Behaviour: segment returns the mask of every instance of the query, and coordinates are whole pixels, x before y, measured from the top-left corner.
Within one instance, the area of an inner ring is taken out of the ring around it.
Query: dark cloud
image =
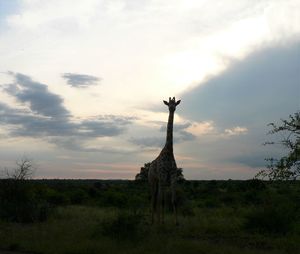
[[[175,143],[180,143],[186,141],[191,141],[196,139],[196,136],[193,134],[189,132],[184,130],[180,130],[179,132],[178,130],[178,135],[175,135],[174,140]]]
[[[30,77],[19,73],[9,73],[15,78],[15,82],[11,84],[6,86],[4,89],[7,93],[15,97],[19,102],[28,104],[32,112],[42,115],[56,118],[61,117],[66,117],[70,115],[70,113],[63,105],[63,99],[58,95],[50,92],[47,86],[32,80]]]
[[[78,137],[74,137],[70,136],[72,137],[50,137],[47,141],[65,149],[70,150],[77,152],[98,152],[110,154],[121,154],[126,155],[134,153],[138,152],[135,150],[117,149],[118,148],[109,147],[103,146],[105,147],[91,147],[86,145],[84,141],[86,140],[82,139],[79,139]]]
[[[139,119],[136,117],[125,116],[119,115],[100,115],[93,118],[95,119],[95,120],[107,122],[113,122],[118,124],[119,125],[127,125],[131,123],[132,123],[132,121]]]
[[[234,136],[229,139],[219,139],[206,141],[209,146],[201,146],[202,154],[207,154],[207,159],[216,160],[220,160],[242,164],[254,167],[262,167],[266,164],[263,158],[270,157],[277,157],[283,149],[272,146],[262,146],[262,143],[273,138],[265,134],[271,129],[266,125],[271,122],[279,123],[281,118],[286,120],[288,116],[300,109],[300,43],[274,48],[268,48],[260,50],[241,61],[233,63],[230,68],[217,76],[213,77],[200,86],[181,95],[182,105],[180,109],[180,114],[185,118],[200,122],[203,121],[213,121],[215,126],[220,130],[231,129],[237,126],[246,127],[248,130],[247,134]],[[202,137],[201,141],[203,144],[205,137]]]
[[[165,137],[141,137],[137,138],[131,137],[133,138],[129,139],[130,142],[141,147],[162,147],[165,141]]]
[[[28,76],[21,74],[10,73],[15,79],[15,83],[8,85],[4,85],[3,91],[17,99],[23,107],[23,109],[13,108],[5,104],[0,102],[0,124],[9,130],[9,136],[14,137],[27,137],[42,138],[61,147],[67,148],[72,150],[93,151],[98,151],[97,147],[88,149],[83,145],[87,140],[99,137],[109,137],[119,135],[125,131],[128,125],[137,118],[112,115],[108,115],[98,116],[87,120],[77,121],[73,121],[70,112],[63,106],[63,99],[59,96],[49,91],[46,85],[34,81]]]
[[[264,168],[267,164],[266,160],[265,162],[266,155],[265,158],[263,154],[258,154],[256,155],[243,155],[237,156],[233,158],[229,159],[229,161],[236,163],[242,164],[250,167],[257,168]]]
[[[174,142],[177,143],[181,143],[185,141],[191,141],[196,139],[196,136],[186,130],[186,129],[192,125],[190,122],[186,122],[188,123],[178,124],[174,124],[173,128],[174,136]],[[167,129],[166,125],[162,125],[160,129],[161,132],[166,132],[167,130]]]
[[[196,136],[189,132],[184,129],[188,128],[192,124],[190,123],[185,123],[183,124],[178,124],[174,125],[173,129],[174,135],[173,134],[174,143],[181,143],[186,141],[190,141],[196,139]],[[139,137],[131,138],[129,141],[134,144],[138,145],[142,147],[161,147],[164,145],[166,138],[165,136],[153,136],[151,137]],[[160,132],[165,132],[166,134],[166,126],[162,125],[160,129]]]
[[[191,126],[192,124],[189,122],[181,124],[174,124],[173,129],[174,133],[175,132],[181,131]],[[161,126],[160,131],[162,132],[166,132],[167,130],[167,125],[165,124]]]
[[[106,116],[99,116],[94,120],[86,120],[81,122],[80,127],[81,135],[88,135],[89,137],[114,136],[119,135],[124,132],[125,128],[125,126],[131,123],[134,118],[130,117],[126,117],[109,115],[104,115]]]
[[[58,121],[50,119],[46,119],[35,116],[25,115],[15,114],[17,115],[10,115],[3,119],[1,119],[0,124],[5,125],[11,125],[10,131],[10,136],[15,137],[17,136],[41,138],[49,136],[55,136],[76,135],[77,133],[76,129],[76,125],[66,122]],[[3,114],[0,114],[2,118]]]
[[[61,75],[63,76],[62,77],[67,80],[67,83],[73,87],[81,88],[85,88],[90,86],[93,85],[95,85],[102,79],[94,76],[83,74],[69,73],[65,73]]]
[[[198,121],[209,120],[213,120],[217,126],[224,128],[230,128],[233,126],[256,126],[260,124],[264,125],[277,119],[283,118],[299,109],[300,105],[299,99],[300,95],[300,43],[284,47],[270,48],[258,51],[247,58],[239,62],[233,63],[229,69],[217,76],[210,79],[200,86],[181,95],[182,101],[181,114],[190,119]]]

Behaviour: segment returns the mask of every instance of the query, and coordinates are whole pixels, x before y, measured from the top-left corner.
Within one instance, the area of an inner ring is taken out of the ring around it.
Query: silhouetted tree
[[[262,170],[255,176],[258,178],[268,178],[271,180],[282,180],[297,179],[300,175],[300,112],[298,112],[293,115],[290,115],[288,120],[281,119],[281,125],[277,126],[277,125],[271,122],[268,126],[272,126],[272,130],[267,133],[270,134],[275,134],[279,133],[282,134],[283,139],[278,142],[266,142],[265,145],[276,144],[280,144],[288,150],[287,155],[279,159],[270,158],[266,159],[269,163],[266,170]]]
[[[24,157],[16,162],[16,167],[9,169],[5,169],[5,173],[4,178],[0,182],[0,218],[11,221],[25,223],[39,221],[46,221],[52,209],[47,201],[41,198],[42,189],[34,185],[33,182],[26,180],[32,178],[35,168],[33,160]]]
[[[135,176],[135,180],[146,181],[148,180],[148,176],[149,168],[151,163],[149,162],[147,163],[145,163],[143,167],[141,167],[140,173],[139,173]],[[184,180],[183,172],[182,168],[177,168],[177,177],[178,181]]]
[[[148,177],[149,168],[151,163],[149,162],[150,163],[145,163],[143,167],[141,167],[140,172],[141,173],[139,173],[135,176],[135,180],[146,181],[147,181]]]
[[[5,178],[17,180],[24,180],[32,178],[33,175],[36,169],[34,165],[33,160],[26,157],[24,157],[17,161],[16,162],[16,167],[12,169],[5,169],[4,172]]]
[[[177,179],[178,181],[182,181],[185,180],[183,173],[183,169],[181,168],[177,168]]]

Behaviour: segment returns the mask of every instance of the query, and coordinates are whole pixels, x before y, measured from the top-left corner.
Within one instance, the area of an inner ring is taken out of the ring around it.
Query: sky
[[[249,179],[266,166],[264,158],[280,156],[285,152],[283,148],[275,146],[262,146],[264,142],[273,138],[265,134],[271,129],[266,124],[273,122],[277,123],[300,110],[300,0],[162,0],[0,0],[0,151],[1,169],[14,167],[16,161],[25,156],[33,160],[36,166],[35,178],[78,178],[133,179],[143,165],[155,159],[164,145],[168,110],[162,101],[174,96],[182,101],[176,110],[174,125],[174,152],[178,167],[182,168],[186,179]]]

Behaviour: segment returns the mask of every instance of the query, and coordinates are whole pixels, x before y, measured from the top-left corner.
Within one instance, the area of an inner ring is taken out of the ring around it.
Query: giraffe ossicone
[[[149,169],[148,176],[148,180],[150,185],[151,191],[151,219],[153,224],[154,222],[155,215],[157,215],[158,222],[164,223],[164,214],[166,195],[166,189],[169,185],[171,187],[172,201],[173,210],[175,215],[175,223],[178,224],[177,217],[176,193],[177,171],[177,167],[173,151],[173,129],[174,115],[176,108],[180,103],[180,100],[176,101],[175,97],[169,97],[169,101],[163,101],[165,105],[167,105],[169,110],[169,114],[167,126],[167,130],[166,141],[164,146],[157,158],[151,162]]]

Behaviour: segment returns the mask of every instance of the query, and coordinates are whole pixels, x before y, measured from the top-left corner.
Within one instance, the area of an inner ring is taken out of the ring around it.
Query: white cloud
[[[60,1],[56,0],[52,1],[40,0],[24,0],[22,6],[21,13],[12,15],[7,18],[7,22],[12,26],[21,27],[29,29],[36,29],[43,25],[48,25],[57,20],[63,21],[67,18],[75,18],[78,25],[85,28],[89,26],[90,19],[92,18],[95,13],[98,1],[96,0],[87,0],[83,1],[73,0],[68,0]]]
[[[245,127],[236,126],[236,127],[229,129],[225,129],[224,133],[226,137],[227,136],[234,136],[238,135],[245,134],[248,132],[248,129]]]
[[[300,2],[297,0],[284,1],[283,0],[279,1],[273,1],[265,10],[264,14],[268,23],[269,28],[272,35],[276,40],[283,41],[281,40],[300,38]]]
[[[187,130],[196,136],[200,136],[208,134],[211,134],[216,131],[214,124],[212,121],[206,121],[202,122],[193,122],[190,127],[187,128]]]
[[[24,1],[20,12],[7,18],[12,28],[1,43],[1,55],[5,58],[5,65],[0,63],[0,69],[5,68],[29,74],[41,80],[49,78],[56,81],[55,75],[62,72],[89,73],[105,77],[106,84],[94,91],[110,94],[110,98],[104,97],[103,100],[119,100],[130,96],[130,101],[138,101],[138,97],[144,97],[153,102],[160,98],[181,92],[191,85],[225,69],[228,64],[226,58],[241,58],[263,43],[269,42],[283,35],[280,30],[295,35],[299,30],[296,1],[265,1],[254,3],[250,1],[235,1],[229,0],[220,2],[202,1],[178,1],[174,2],[146,1],[139,5],[126,1],[98,1],[94,0],[82,1],[41,1]],[[74,111],[79,110],[73,101],[66,99]],[[52,86],[63,91],[58,80],[56,85]],[[276,12],[282,13],[281,18],[276,19]],[[125,107],[112,106],[117,111]],[[114,93],[117,89],[121,93]]]

